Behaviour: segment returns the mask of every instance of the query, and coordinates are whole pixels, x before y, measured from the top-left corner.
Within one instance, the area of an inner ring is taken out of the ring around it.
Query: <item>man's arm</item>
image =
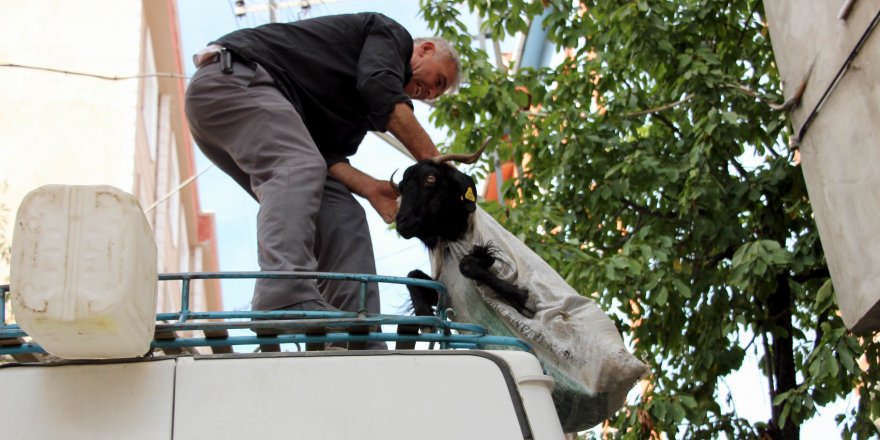
[[[389,181],[378,180],[358,170],[346,162],[337,162],[328,169],[328,174],[341,182],[354,193],[368,200],[387,224],[394,222],[398,209],[397,198],[399,194],[391,185]]]
[[[412,108],[406,103],[400,102],[395,105],[389,118],[386,128],[399,140],[400,140],[417,161],[425,159],[439,155],[439,152],[430,137],[415,117]]]

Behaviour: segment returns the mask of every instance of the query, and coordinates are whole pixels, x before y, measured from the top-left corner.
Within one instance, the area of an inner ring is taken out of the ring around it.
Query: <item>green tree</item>
[[[662,432],[671,437],[715,438],[723,431],[730,438],[799,438],[799,424],[816,414],[817,408],[859,389],[860,405],[839,417],[845,437],[865,437],[876,433],[872,420],[879,415],[877,344],[848,332],[840,319],[796,152],[786,147],[791,131],[789,115],[770,106],[783,100],[761,2],[754,0],[712,1],[584,0],[578,8],[569,1],[480,1],[422,0],[422,14],[432,27],[459,47],[467,75],[459,93],[440,99],[432,118],[456,134],[449,147],[459,151],[474,149],[486,135],[511,139],[495,146],[500,156],[525,164],[525,178],[504,184],[510,207],[483,206],[551,264],[579,291],[593,296],[609,311],[639,357],[652,365],[651,387],[640,399],[608,421],[623,438],[647,438]],[[484,52],[477,49],[458,9],[476,11],[494,40],[523,31],[546,11],[544,23],[554,44],[572,49],[570,58],[557,67],[513,72],[495,67]],[[739,417],[726,399],[723,377],[741,368],[748,351],[757,353],[769,386],[772,411],[765,422],[754,424]]]

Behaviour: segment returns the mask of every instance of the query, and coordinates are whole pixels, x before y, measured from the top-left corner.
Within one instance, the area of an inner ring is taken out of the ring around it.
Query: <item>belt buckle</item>
[[[219,55],[224,48],[223,48],[215,44],[213,44],[206,47],[193,55],[193,62],[196,68],[199,68],[207,64],[219,61]]]

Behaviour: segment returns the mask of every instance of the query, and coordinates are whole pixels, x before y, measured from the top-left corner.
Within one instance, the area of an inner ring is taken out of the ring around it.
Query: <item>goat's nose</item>
[[[407,228],[411,226],[416,222],[416,218],[410,213],[404,213],[399,211],[397,214],[395,219],[398,226],[399,227]]]

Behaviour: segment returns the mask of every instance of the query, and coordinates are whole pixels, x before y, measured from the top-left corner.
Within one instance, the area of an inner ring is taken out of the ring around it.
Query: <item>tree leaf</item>
[[[681,398],[680,399],[686,408],[694,409],[698,407],[696,400],[691,396],[687,395],[683,395],[679,397]]]
[[[660,290],[654,299],[654,303],[658,306],[663,307],[661,306],[665,306],[668,298],[668,290],[664,287],[660,289]]]
[[[681,280],[674,278],[672,282],[677,292],[686,298],[690,298],[692,294],[691,289],[685,284]]]
[[[829,277],[822,286],[817,292],[816,297],[814,309],[818,312],[822,312],[828,309],[832,305],[833,301],[833,286],[832,281]]]

